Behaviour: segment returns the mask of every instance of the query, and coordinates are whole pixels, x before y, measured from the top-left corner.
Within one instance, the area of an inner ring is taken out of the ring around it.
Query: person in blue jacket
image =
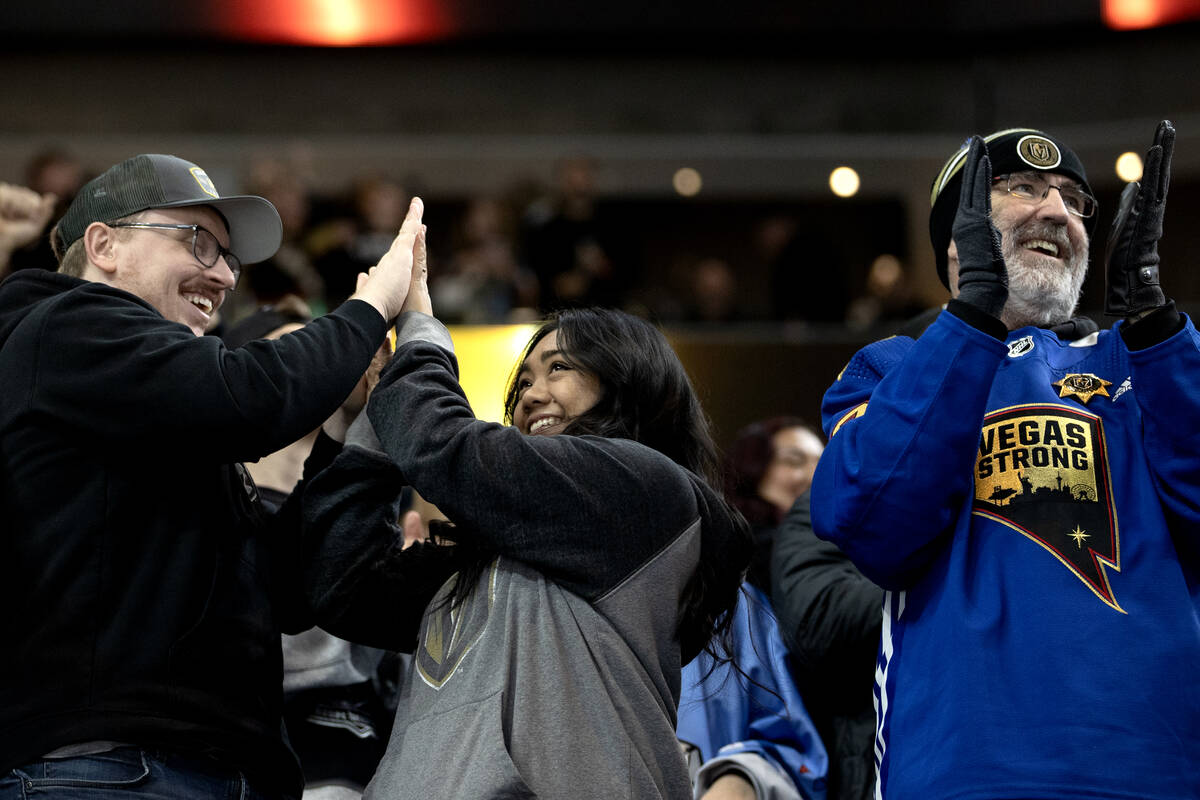
[[[691,763],[695,764],[695,797],[705,800],[745,798],[752,800],[824,800],[828,756],[790,673],[788,655],[773,611],[766,594],[747,581],[734,611],[731,634],[737,671],[728,662],[716,665],[706,652],[684,667],[677,732]]]
[[[932,187],[931,233],[940,273],[953,298],[919,339],[900,336],[869,345],[853,357],[824,397],[822,415],[829,442],[814,479],[812,510],[815,531],[843,549],[866,576],[887,590],[876,676],[878,798],[1133,798],[1159,800],[1200,797],[1200,402],[1200,335],[1159,286],[1159,253],[1175,130],[1166,120],[1158,126],[1141,181],[1126,186],[1107,242],[1105,311],[1119,320],[1109,330],[1088,332],[1070,321],[1085,273],[1097,207],[1081,163],[1065,142],[1040,130],[1010,129],[971,139],[950,158]]]
[[[685,666],[677,732],[689,758],[695,797],[701,800],[784,800],[827,797],[828,753],[792,673],[793,664],[769,597],[772,544],[780,518],[809,484],[823,445],[818,435],[797,417],[779,416],[752,423],[740,430],[725,454],[722,469],[726,498],[749,521],[755,536],[754,553],[732,621],[731,638],[737,668],[722,664],[714,668],[713,660],[702,656]]]

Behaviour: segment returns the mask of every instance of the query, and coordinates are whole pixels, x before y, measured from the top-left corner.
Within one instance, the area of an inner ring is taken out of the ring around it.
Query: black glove
[[[1153,143],[1145,158],[1142,181],[1129,183],[1124,189],[1107,244],[1105,313],[1112,316],[1131,317],[1166,305],[1167,300],[1159,284],[1159,259],[1157,245],[1163,231],[1163,219],[1176,131],[1167,119],[1158,124]]]
[[[952,227],[952,235],[958,255],[958,299],[998,319],[1007,300],[1008,295],[1006,266],[1003,258],[1000,233],[991,222],[991,164],[983,138],[976,136],[971,139],[967,156],[962,171],[962,182],[958,209]]]

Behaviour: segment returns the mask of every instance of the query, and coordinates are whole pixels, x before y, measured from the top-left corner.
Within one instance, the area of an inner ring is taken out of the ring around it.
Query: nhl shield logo
[[[1034,349],[1034,341],[1032,336],[1026,336],[1012,342],[1008,346],[1008,358],[1018,358],[1030,352]]]
[[[1021,160],[1033,167],[1044,170],[1056,167],[1061,163],[1061,155],[1056,145],[1045,137],[1037,135],[1028,135],[1021,138],[1017,144],[1017,153]]]

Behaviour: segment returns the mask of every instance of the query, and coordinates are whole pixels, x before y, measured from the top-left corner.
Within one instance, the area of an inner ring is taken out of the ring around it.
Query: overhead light
[[[829,178],[829,185],[834,194],[840,197],[846,198],[854,196],[860,188],[860,179],[858,173],[852,168],[845,166],[840,166],[832,171]]]
[[[1140,180],[1143,172],[1143,165],[1142,160],[1139,154],[1130,151],[1122,154],[1118,157],[1115,163],[1115,169],[1116,173],[1120,179],[1126,182],[1131,182]]]
[[[691,197],[696,195],[700,192],[703,183],[701,175],[696,169],[689,167],[684,167],[677,170],[674,174],[672,181],[673,187],[678,194],[685,197]]]

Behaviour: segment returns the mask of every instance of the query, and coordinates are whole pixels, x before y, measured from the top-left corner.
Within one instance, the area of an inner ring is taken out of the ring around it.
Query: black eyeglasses
[[[1096,200],[1080,188],[1069,185],[1051,185],[1046,177],[1039,173],[1024,172],[998,176],[993,179],[993,186],[1005,191],[1012,196],[1028,202],[1039,202],[1046,198],[1050,189],[1058,189],[1066,209],[1070,214],[1083,218],[1091,217],[1096,211]]]
[[[195,224],[178,224],[143,222],[109,222],[107,226],[113,228],[163,229],[174,230],[192,230],[191,244],[193,256],[204,268],[215,267],[219,259],[223,257],[234,277],[234,289],[236,287],[241,275],[241,260],[229,250],[223,247],[214,235],[202,226]]]

